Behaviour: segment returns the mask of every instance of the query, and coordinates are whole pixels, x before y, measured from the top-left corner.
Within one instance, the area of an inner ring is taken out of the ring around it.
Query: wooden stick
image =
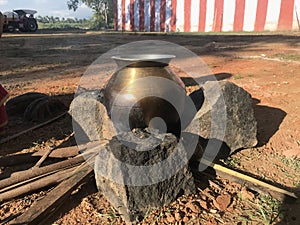
[[[46,151],[45,150],[41,150],[33,153],[28,153],[11,155],[7,156],[0,157],[0,165],[3,167],[9,167],[17,165],[35,163],[40,159],[38,158],[44,155]],[[50,153],[48,157],[51,158],[68,158],[76,156],[79,154],[79,150],[77,146],[71,146],[69,147],[59,148],[55,149]]]
[[[257,179],[244,174],[240,173],[236,171],[225,167],[218,164],[211,163],[205,159],[201,159],[201,163],[208,166],[213,168],[219,176],[235,181],[239,183],[245,183],[249,188],[254,190],[257,191],[257,189],[262,190],[266,189],[268,193],[269,193],[275,198],[282,199],[285,197],[283,196],[288,196],[292,198],[297,199],[298,197],[293,193],[283,189],[267,183]]]
[[[77,146],[71,146],[69,147],[59,148],[55,149],[50,153],[48,157],[53,158],[66,158],[73,157],[79,154],[79,150]],[[44,155],[46,151],[39,151],[32,154],[33,157],[38,156],[42,156]],[[0,159],[1,161],[1,157]],[[1,162],[0,164],[1,166]]]
[[[77,170],[75,172],[71,177],[61,183],[44,197],[43,199],[37,202],[23,214],[18,217],[10,222],[9,225],[24,224],[31,225],[40,224],[44,224],[45,219],[49,218],[49,217],[56,207],[68,197],[69,197],[73,190],[77,188],[81,184],[93,174],[93,168],[87,163],[83,163],[83,165]]]
[[[4,192],[17,187],[18,186],[30,182],[35,179],[38,179],[42,177],[59,171],[68,168],[73,167],[87,160],[92,165],[95,157],[99,151],[99,147],[103,146],[107,142],[104,140],[96,142],[87,143],[83,149],[87,149],[81,154],[74,158],[60,162],[50,165],[39,168],[32,168],[28,170],[14,173],[11,177],[4,180],[0,180],[0,193]]]
[[[43,155],[40,160],[36,163],[34,167],[40,167],[41,165],[47,158],[54,149],[56,149],[56,147],[49,149],[43,154]],[[62,144],[64,142],[69,140],[74,134],[74,132],[65,138],[59,141],[58,145]]]
[[[0,181],[0,189],[0,193],[4,191],[1,189],[6,188],[10,186],[30,179],[36,177],[55,171],[79,164],[85,161],[86,160],[82,157],[78,157],[60,162],[46,166],[39,168],[34,168],[27,170],[19,172],[14,173],[11,177]]]
[[[75,168],[69,168],[71,169],[63,170],[61,171],[42,178],[26,184],[19,187],[0,194],[0,202],[6,201],[25,194],[44,188],[61,182],[64,179],[66,179]]]
[[[54,149],[55,148],[51,148],[51,149],[46,150],[43,155],[40,159],[34,166],[33,168],[37,168],[41,166],[41,165],[46,159]]]
[[[65,112],[51,119],[39,124],[32,127],[28,129],[11,136],[5,138],[1,140],[0,139],[0,144],[2,144],[14,139],[24,134],[39,128],[44,126],[55,121],[56,120],[62,117],[68,113],[68,111]]]

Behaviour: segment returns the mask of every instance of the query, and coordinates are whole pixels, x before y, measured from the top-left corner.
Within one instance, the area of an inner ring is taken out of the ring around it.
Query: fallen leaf
[[[230,204],[231,202],[231,196],[228,194],[222,194],[218,196],[214,202],[213,200],[213,203],[217,209],[221,211],[225,211]]]

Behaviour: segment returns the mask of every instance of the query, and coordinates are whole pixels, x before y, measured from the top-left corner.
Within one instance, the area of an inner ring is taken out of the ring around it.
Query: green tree
[[[67,3],[69,9],[72,10],[76,11],[78,7],[81,2],[85,4],[89,7],[94,11],[94,18],[96,23],[98,23],[97,27],[98,25],[98,28],[103,21],[104,21],[106,30],[108,27],[109,29],[109,24],[113,22],[113,14],[114,16],[113,9],[113,0],[69,0]]]

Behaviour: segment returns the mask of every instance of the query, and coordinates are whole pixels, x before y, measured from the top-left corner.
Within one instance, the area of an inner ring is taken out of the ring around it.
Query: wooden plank
[[[63,201],[68,197],[69,197],[73,190],[74,190],[87,179],[93,174],[93,169],[88,163],[84,163],[71,177],[61,183],[44,197],[43,199],[37,202],[23,214],[18,217],[10,222],[9,225],[25,224],[30,225],[43,224],[43,221],[50,216],[54,209]]]

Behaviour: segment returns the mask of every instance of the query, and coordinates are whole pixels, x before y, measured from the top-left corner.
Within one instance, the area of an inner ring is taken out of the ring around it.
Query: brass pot
[[[185,86],[181,79],[169,69],[168,64],[171,59],[176,56],[170,55],[157,55],[150,54],[146,55],[135,55],[119,56],[113,57],[120,69],[112,75],[105,88],[104,94],[104,98],[108,113],[112,119],[115,126],[119,131],[128,131],[128,129],[151,127],[158,129],[163,132],[171,132],[176,134],[180,133],[180,117],[183,112],[186,97]],[[164,123],[161,123],[163,119]]]

